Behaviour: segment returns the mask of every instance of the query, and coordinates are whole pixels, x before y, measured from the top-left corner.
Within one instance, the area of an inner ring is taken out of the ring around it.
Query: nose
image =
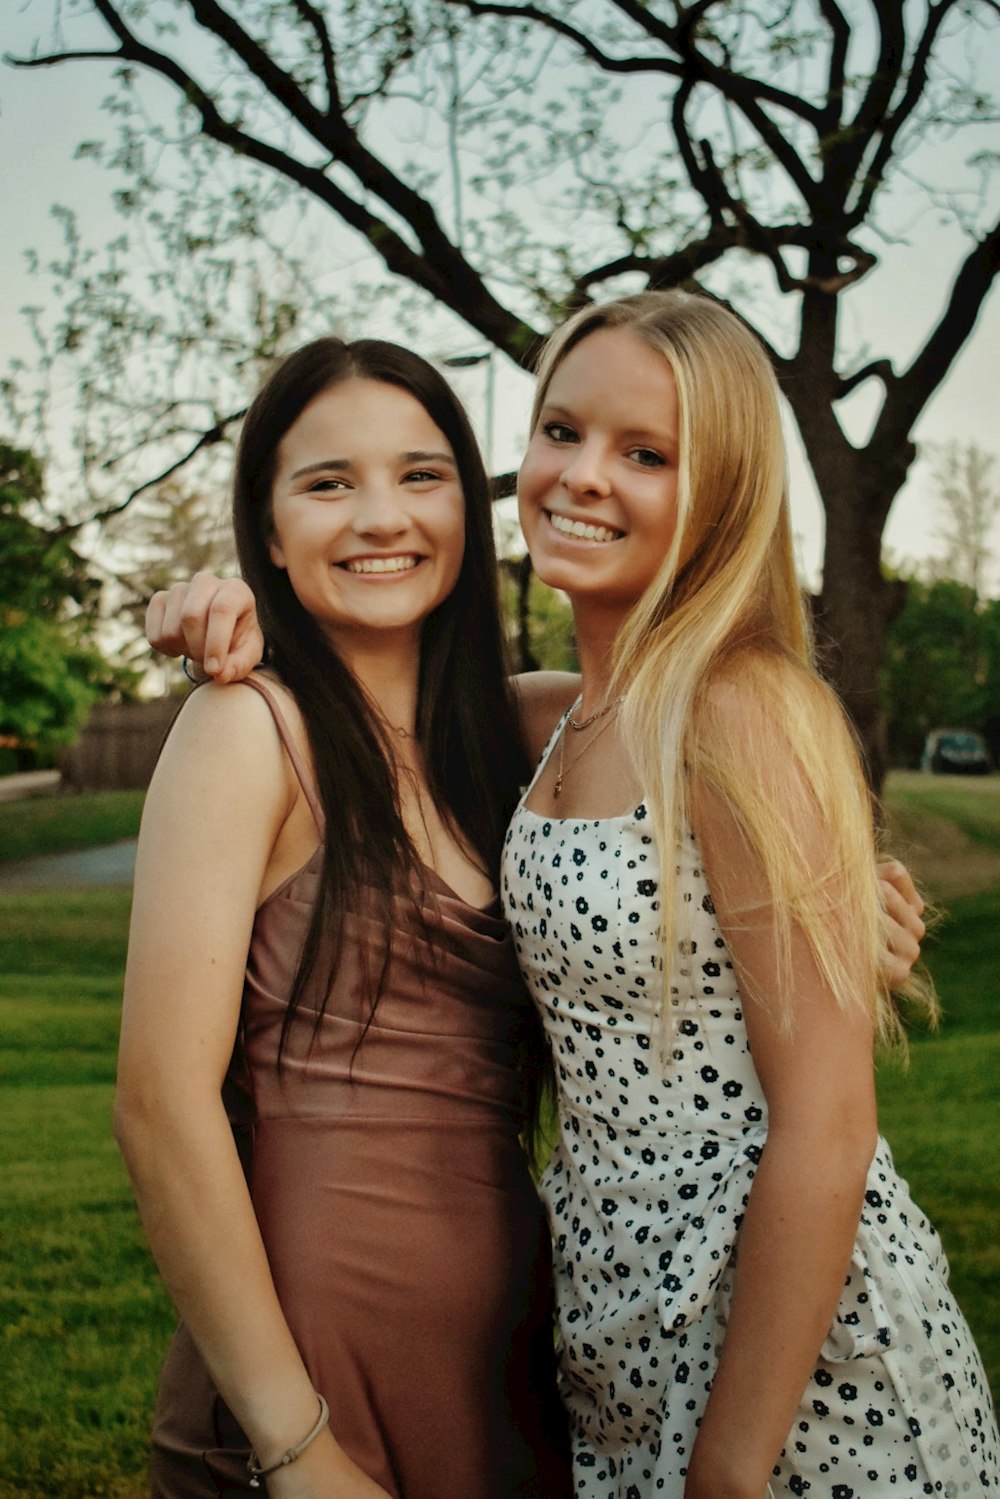
[[[591,442],[583,442],[570,449],[560,479],[565,489],[576,498],[603,497],[610,493],[610,481],[604,454],[600,446]]]
[[[391,538],[399,535],[408,529],[410,522],[409,515],[403,503],[403,497],[398,487],[389,481],[373,483],[365,487],[354,517],[353,528],[357,534],[380,538]]]

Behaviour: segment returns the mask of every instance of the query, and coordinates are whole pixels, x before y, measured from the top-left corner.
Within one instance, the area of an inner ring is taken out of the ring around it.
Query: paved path
[[[130,839],[99,847],[75,852],[49,855],[0,865],[0,891],[20,890],[65,889],[102,885],[131,886],[134,872],[136,840]]]
[[[14,773],[0,777],[0,801],[13,801],[41,795],[48,795],[58,790],[61,783],[61,773],[56,769],[39,771]]]

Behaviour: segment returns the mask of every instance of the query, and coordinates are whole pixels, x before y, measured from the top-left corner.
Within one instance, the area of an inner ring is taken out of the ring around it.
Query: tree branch
[[[819,0],[819,9],[831,31],[832,39],[827,81],[827,98],[822,129],[824,135],[829,135],[838,128],[842,116],[847,56],[851,33],[850,25],[836,0]]]
[[[939,29],[956,0],[942,0],[938,5],[929,5],[925,27],[915,52],[902,99],[894,111],[890,111],[891,98],[899,78],[905,52],[905,34],[901,17],[898,26],[888,33],[885,28],[886,15],[881,6],[875,7],[879,14],[882,40],[880,63],[890,76],[890,81],[876,88],[874,80],[851,128],[855,133],[853,176],[861,165],[868,140],[882,122],[880,139],[862,180],[856,202],[849,214],[848,229],[853,228],[867,218],[875,195],[881,186],[902,128],[917,106],[926,86],[931,55]]]
[[[869,447],[873,451],[890,452],[909,441],[909,434],[923,409],[940,385],[972,330],[984,302],[1000,269],[1000,225],[999,221],[981,241],[977,241],[958,271],[946,306],[933,332],[908,369],[900,375],[890,392],[875,427]]]
[[[713,229],[719,232],[725,224],[723,209],[729,205],[731,199],[727,189],[699,158],[686,119],[687,107],[696,86],[688,79],[676,91],[672,102],[671,119],[675,142],[692,185],[705,202]]]
[[[219,37],[314,139],[413,230],[423,253],[413,250],[391,226],[330,179],[323,168],[307,165],[224,118],[210,94],[172,57],[146,46],[129,30],[109,0],[91,0],[122,44],[117,53],[91,54],[106,60],[132,61],[168,79],[198,112],[204,134],[305,188],[367,239],[389,270],[423,288],[525,368],[530,368],[530,350],[538,343],[539,333],[496,301],[477,272],[444,233],[430,204],[366,149],[342,115],[325,116],[302,93],[301,89],[214,0],[189,0],[201,27]],[[67,53],[45,58],[46,65],[65,61]]]
[[[84,526],[96,523],[100,524],[123,512],[141,495],[159,486],[189,463],[199,452],[219,444],[225,439],[228,428],[243,418],[248,408],[244,407],[239,410],[221,418],[209,429],[202,433],[192,447],[181,457],[169,465],[160,473],[132,489],[124,499],[93,514],[78,522],[66,522],[52,534],[60,536],[76,535]]]
[[[678,77],[683,76],[683,70],[679,63],[664,58],[646,57],[614,58],[597,46],[590,37],[568,22],[545,11],[532,4],[521,5],[505,3],[501,0],[446,0],[447,4],[458,7],[474,17],[491,16],[519,21],[533,22],[570,41],[604,71],[626,73],[646,72],[663,73]]]
[[[647,0],[611,0],[614,6],[651,37],[676,51],[684,62],[687,76],[694,70],[698,78],[715,86],[742,109],[744,101],[761,100],[786,110],[818,129],[821,114],[809,101],[754,76],[738,74],[720,66],[698,50],[694,39],[698,22],[704,19],[717,0],[692,6],[684,12],[678,26],[671,26],[659,19],[648,5]]]
[[[340,108],[339,89],[336,73],[335,57],[325,17],[309,0],[293,0],[296,9],[301,17],[312,27],[319,45],[327,94],[328,113],[332,114]]]
[[[887,358],[874,360],[849,376],[840,378],[834,393],[834,399],[839,400],[845,397],[856,388],[870,378],[879,378],[887,390],[896,379],[891,360]]]

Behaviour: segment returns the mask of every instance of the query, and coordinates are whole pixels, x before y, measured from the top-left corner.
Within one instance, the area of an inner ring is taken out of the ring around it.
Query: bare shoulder
[[[259,796],[271,793],[286,802],[290,784],[284,755],[271,709],[260,693],[242,682],[223,686],[208,681],[190,694],[174,721],[161,754],[154,780],[158,782],[181,775],[192,795],[196,786],[212,782],[222,791],[238,794],[251,784]],[[305,736],[300,713],[290,693],[272,678],[266,683],[297,743]]]
[[[720,666],[713,674],[701,695],[701,709],[708,722],[717,730],[735,737],[748,746],[785,743],[794,747],[796,722],[804,713],[821,722],[842,720],[842,713],[830,688],[805,664],[777,651],[746,650]]]
[[[539,758],[559,718],[573,704],[580,692],[580,677],[573,673],[550,671],[536,671],[517,675],[512,680],[526,743],[531,756],[535,761]]]
[[[700,695],[698,725],[688,770],[693,820],[704,822],[716,802],[708,787],[719,797],[718,808],[739,809],[741,819],[766,839],[769,828],[797,829],[801,837],[811,837],[819,826],[841,825],[840,812],[850,803],[867,816],[867,794],[854,741],[843,709],[831,688],[806,664],[777,650],[747,650],[721,665]]]

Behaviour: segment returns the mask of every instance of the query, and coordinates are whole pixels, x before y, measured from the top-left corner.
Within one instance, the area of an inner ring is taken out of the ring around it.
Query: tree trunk
[[[859,450],[848,441],[835,414],[837,298],[812,291],[803,297],[801,340],[797,354],[782,367],[782,383],[794,413],[825,509],[826,527],[822,590],[815,609],[816,636],[820,669],[840,696],[854,724],[863,754],[868,781],[876,798],[880,796],[887,766],[885,717],[879,694],[887,625],[901,606],[906,585],[884,579],[881,569],[881,537],[891,503],[903,483],[916,451],[908,441],[902,454],[873,446]],[[832,265],[816,253],[809,264],[818,278],[830,272]]]
[[[868,781],[876,798],[880,795],[888,763],[885,718],[880,691],[880,679],[888,624],[902,605],[905,583],[885,579],[881,572],[881,525],[871,500],[848,480],[833,493],[827,488],[824,493],[827,515],[823,587],[814,612],[820,669],[840,696],[854,724],[862,749]]]

